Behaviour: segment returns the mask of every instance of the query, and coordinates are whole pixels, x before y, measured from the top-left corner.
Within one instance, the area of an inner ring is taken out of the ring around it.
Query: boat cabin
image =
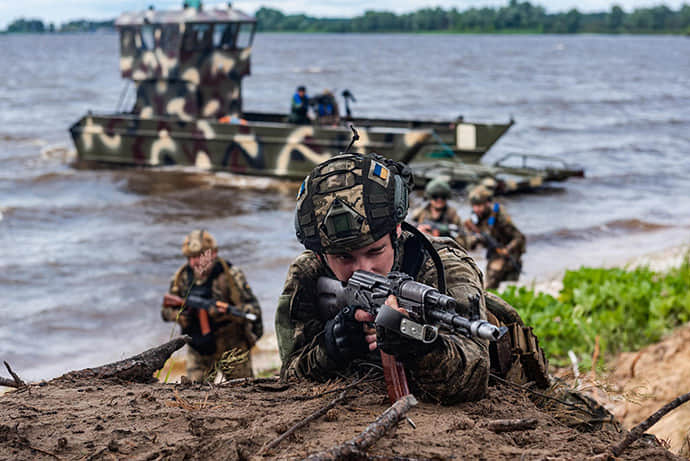
[[[217,119],[224,116],[239,117],[242,111],[241,79],[250,73],[250,58],[256,23],[254,18],[228,6],[218,9],[204,10],[199,2],[197,7],[187,6],[187,2],[182,10],[164,11],[149,10],[142,12],[124,13],[115,22],[120,38],[120,68],[122,77],[133,80],[136,87],[136,101],[131,112],[142,118],[152,118],[156,116],[174,116],[184,120],[203,118]]]

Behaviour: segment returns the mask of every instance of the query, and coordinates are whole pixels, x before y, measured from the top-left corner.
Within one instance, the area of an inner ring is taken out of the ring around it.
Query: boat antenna
[[[353,133],[352,138],[348,146],[344,152],[342,153],[349,153],[350,150],[354,143],[360,139],[360,137],[356,129],[353,124],[349,124],[351,125],[349,126]]]

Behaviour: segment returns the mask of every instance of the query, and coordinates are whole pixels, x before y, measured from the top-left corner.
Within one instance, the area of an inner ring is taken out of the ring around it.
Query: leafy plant
[[[523,287],[509,287],[499,294],[516,308],[526,323],[533,327],[551,363],[561,367],[568,364],[568,351],[572,350],[578,357],[583,368],[590,368],[595,345],[599,337],[600,361],[619,352],[635,350],[659,340],[662,336],[690,319],[690,255],[686,255],[680,267],[672,269],[665,273],[657,273],[644,266],[630,270],[618,268],[608,269],[583,267],[574,271],[567,271],[563,279],[563,288],[560,292],[558,298]]]

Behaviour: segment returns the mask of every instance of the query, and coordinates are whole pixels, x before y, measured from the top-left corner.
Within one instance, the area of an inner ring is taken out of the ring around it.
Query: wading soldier
[[[418,208],[412,212],[412,220],[421,232],[438,237],[449,237],[453,238],[464,248],[467,246],[465,230],[460,217],[455,208],[454,208],[447,203],[451,195],[451,189],[448,183],[440,178],[435,178],[428,183],[425,189],[425,197],[429,202],[423,207]]]
[[[334,313],[320,311],[317,301],[317,281],[320,276],[328,276],[346,282],[356,270],[362,270],[384,275],[394,270],[407,273],[417,281],[439,288],[441,272],[445,277],[446,293],[456,299],[461,306],[472,306],[474,312],[462,311],[457,313],[472,318],[487,319],[481,272],[470,257],[453,239],[426,237],[404,221],[408,207],[408,196],[413,180],[408,167],[377,155],[340,154],[317,166],[305,180],[299,192],[295,221],[297,237],[307,249],[291,265],[277,309],[276,330],[282,364],[282,378],[297,377],[321,381],[354,373],[363,362],[381,362],[380,350],[392,355],[404,365],[413,394],[423,399],[445,403],[479,399],[486,394],[489,372],[489,351],[487,341],[441,330],[437,338],[429,344],[403,336],[392,330],[369,327],[374,317],[356,306],[347,306]],[[396,298],[391,295],[385,304],[398,308]]]
[[[166,296],[161,315],[165,321],[175,321],[181,326],[182,332],[192,337],[187,356],[187,377],[194,382],[203,381],[216,367],[216,363],[226,352],[231,351],[232,363],[229,370],[221,366],[220,371],[228,378],[247,377],[252,376],[252,366],[249,351],[263,333],[260,306],[245,278],[243,272],[224,259],[217,257],[218,249],[215,238],[205,230],[195,230],[185,237],[181,252],[187,257],[187,263],[179,268],[172,279],[169,292],[174,297]],[[181,307],[179,301],[167,302],[172,297],[185,299],[185,308]]]
[[[521,269],[521,256],[525,251],[525,237],[516,227],[509,216],[498,203],[492,201],[493,195],[485,186],[478,186],[471,190],[469,197],[473,212],[470,218],[464,223],[470,234],[468,241],[469,249],[474,249],[479,243],[487,248],[486,289],[496,289],[503,280],[518,280]]]

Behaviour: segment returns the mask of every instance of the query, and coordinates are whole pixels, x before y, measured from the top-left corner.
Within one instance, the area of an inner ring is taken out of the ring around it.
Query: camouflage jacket
[[[316,295],[316,282],[320,276],[331,276],[329,270],[318,255],[311,251],[304,251],[290,266],[286,282],[278,303],[275,326],[282,363],[281,375],[285,378],[292,377],[313,379],[320,381],[353,373],[355,363],[337,363],[327,355],[324,340],[324,327],[326,321],[318,310]],[[427,354],[404,363],[412,391],[420,398],[445,404],[478,399],[485,395],[488,383],[489,363],[488,345],[484,340],[472,339],[441,330],[438,347]],[[444,265],[448,294],[461,301],[461,306],[472,295],[481,294],[478,316],[486,319],[486,309],[482,289],[483,282],[481,273],[471,257],[450,238],[430,238]],[[417,281],[437,287],[436,268],[426,250],[418,250],[423,254],[411,255],[421,261],[421,266],[416,276]],[[399,259],[404,258],[403,251],[405,241],[410,238],[416,238],[405,232],[399,249]],[[368,356],[368,361],[380,363],[380,354],[376,351]],[[459,311],[463,316],[471,313]]]
[[[468,241],[466,233],[461,219],[455,208],[447,205],[439,220],[432,219],[431,205],[427,204],[426,206],[415,209],[412,213],[411,219],[414,224],[418,226],[426,222],[430,222],[436,224],[457,226],[457,230],[453,230],[446,228],[439,229],[441,237],[453,237],[463,248],[467,248]]]
[[[221,335],[227,338],[232,338],[232,347],[237,347],[245,350],[251,348],[263,334],[261,311],[258,301],[247,282],[245,276],[241,270],[218,258],[214,264],[208,277],[204,280],[194,281],[198,285],[203,285],[210,290],[209,296],[216,300],[226,302],[245,312],[255,314],[258,319],[254,322],[249,322],[226,313],[215,312],[209,314],[212,331],[216,336]],[[200,330],[198,318],[192,315],[181,314],[178,307],[163,307],[161,313],[164,321],[175,321],[180,324],[185,333],[193,334]],[[170,284],[169,293],[183,298],[188,295],[193,278],[193,272],[188,264],[184,264],[176,272]]]
[[[494,204],[490,213],[481,218],[477,224],[467,221],[466,226],[470,231],[474,232],[478,231],[487,233],[491,236],[514,257],[519,260],[521,255],[525,252],[526,240],[524,236],[517,228],[508,214],[503,212],[502,208],[498,204]],[[473,235],[468,239],[469,248],[474,249],[482,240],[479,236]],[[487,258],[492,259],[499,257],[497,253],[489,251]]]

